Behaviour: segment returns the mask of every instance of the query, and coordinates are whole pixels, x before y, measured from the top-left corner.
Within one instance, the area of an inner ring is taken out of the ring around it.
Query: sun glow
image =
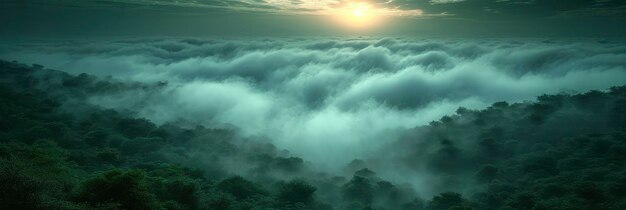
[[[337,15],[336,17],[341,24],[350,28],[370,28],[375,25],[376,25],[381,21],[382,17],[380,9],[375,8],[370,4],[362,2],[352,2],[347,4],[340,9],[336,11]]]
[[[353,12],[355,17],[360,17],[358,18],[366,16],[370,6],[367,4],[359,4],[361,5],[357,5]]]

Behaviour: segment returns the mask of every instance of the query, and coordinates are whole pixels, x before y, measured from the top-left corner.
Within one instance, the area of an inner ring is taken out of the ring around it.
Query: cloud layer
[[[326,38],[322,39],[184,39],[164,38],[160,39],[130,39],[115,41],[48,42],[4,45],[0,54],[0,59],[34,63],[76,74],[86,73],[148,83],[167,81],[168,85],[158,89],[141,89],[121,93],[97,95],[90,98],[91,102],[104,107],[129,110],[158,123],[184,120],[198,122],[208,126],[236,126],[245,134],[266,136],[274,140],[279,148],[285,148],[324,167],[341,167],[356,157],[365,158],[379,147],[394,140],[394,129],[415,127],[452,113],[460,106],[471,108],[482,108],[498,101],[525,101],[545,93],[578,92],[626,84],[626,46],[623,42],[610,40],[456,39],[435,40],[421,39]]]
[[[363,2],[372,5],[380,11],[383,15],[396,16],[450,15],[465,18],[481,18],[500,17],[514,18],[521,17],[528,18],[566,16],[603,16],[624,17],[626,9],[626,3],[620,0],[582,0],[578,1],[562,0],[539,1],[535,0],[428,0],[421,1],[405,0],[364,0],[359,2]],[[356,1],[340,0],[269,0],[264,1],[254,0],[181,0],[177,1],[157,0],[115,0],[83,1],[79,2],[64,0],[52,2],[37,0],[32,4],[46,4],[54,6],[71,6],[99,8],[143,9],[158,10],[171,10],[175,8],[199,8],[223,10],[241,12],[249,12],[297,14],[336,15],[341,9]],[[25,5],[9,0],[6,7],[17,7]]]
[[[623,18],[626,13],[626,3],[620,0],[582,0],[578,1],[564,0],[539,1],[533,0],[426,0],[422,1],[404,0],[365,0],[360,2],[374,6],[381,15],[390,16],[457,16],[462,18],[481,19],[487,19],[495,17],[504,18],[535,18],[571,16],[575,17],[590,16],[607,16]],[[224,0],[220,1],[208,0],[181,0],[177,1],[157,0],[92,0],[79,2],[66,0],[60,0],[52,2],[36,0],[30,2],[31,6],[41,5],[56,6],[67,6],[87,8],[140,9],[171,11],[176,8],[205,9],[217,11],[251,12],[268,13],[293,14],[335,15],[356,1],[340,0],[272,0],[261,1],[255,0]],[[25,3],[16,1],[8,1],[4,7],[9,8],[23,7]]]

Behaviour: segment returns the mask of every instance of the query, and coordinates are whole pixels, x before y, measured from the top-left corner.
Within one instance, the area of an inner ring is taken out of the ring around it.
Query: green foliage
[[[108,144],[108,140],[107,138],[109,134],[105,131],[101,129],[97,129],[99,130],[92,130],[85,134],[85,142],[90,145],[92,146],[96,146],[100,147],[104,146]]]
[[[410,202],[406,203],[402,206],[402,210],[421,210],[425,209],[425,202],[422,200],[416,198]]]
[[[254,183],[239,176],[235,176],[222,181],[217,185],[217,189],[222,192],[227,193],[233,196],[238,200],[243,200],[262,195],[265,193],[258,187]]]
[[[0,168],[0,193],[0,206],[4,209],[14,209],[35,210],[45,208],[42,195],[43,188],[42,184],[32,178],[25,175],[15,168],[10,166],[9,164],[2,160]]]
[[[202,174],[192,169],[187,168],[174,165],[168,165],[152,169],[149,173],[148,179],[151,187],[151,191],[155,193],[158,199],[170,203],[167,203],[173,207],[169,207],[166,209],[199,209],[205,192],[204,193],[202,187],[204,180]]]
[[[458,210],[468,208],[463,206],[466,201],[465,200],[461,195],[461,194],[451,192],[447,192],[439,195],[434,196],[430,202],[428,204],[428,208],[431,210],[439,210],[460,209]]]
[[[129,138],[143,137],[147,137],[156,127],[154,124],[145,119],[122,119],[117,123],[116,128],[117,130],[125,136]]]
[[[346,209],[518,209],[522,210],[597,209],[618,210],[626,208],[626,106],[626,87],[615,87],[606,92],[596,91],[573,95],[543,95],[535,102],[513,103],[499,102],[484,110],[457,109],[457,115],[443,117],[430,125],[407,130],[404,137],[391,145],[397,145],[392,155],[399,166],[438,177],[446,183],[432,183],[441,189],[437,193],[453,190],[464,194],[449,192],[437,195],[428,200],[422,200],[401,186],[382,179],[361,160],[354,160],[346,170],[355,175],[349,180],[343,177],[312,173],[302,158],[276,155],[283,153],[271,144],[248,141],[231,129],[212,129],[187,123],[156,125],[146,119],[136,118],[131,114],[92,106],[86,100],[89,96],[138,89],[160,88],[163,84],[154,85],[106,80],[85,74],[77,76],[0,61],[0,146],[0,209],[182,209],[306,209],[325,210],[333,208]],[[234,167],[244,176],[227,177]],[[282,181],[302,176],[307,180]],[[244,165],[232,166],[233,161]]]
[[[524,210],[528,210],[533,209],[533,208],[536,204],[536,199],[534,195],[530,194],[519,194],[521,195],[514,196],[506,205],[515,209]]]
[[[486,165],[488,166],[484,166],[480,171],[479,170],[476,176],[479,182],[490,182],[498,177],[498,168],[495,167],[490,165]]]
[[[313,186],[304,181],[300,180],[293,180],[286,183],[281,186],[279,191],[277,197],[279,201],[285,204],[302,204],[306,206],[310,206],[314,203],[315,199],[314,194],[317,189]]]
[[[350,181],[343,186],[342,193],[345,200],[351,202],[356,202],[365,205],[370,205],[373,200],[373,191],[374,189],[369,179],[364,177],[355,175]]]
[[[165,146],[165,140],[161,138],[157,137],[139,137],[134,139],[123,142],[121,146],[120,145],[120,150],[127,155],[133,155],[139,153],[147,153],[156,151],[160,149]]]
[[[82,185],[77,197],[77,201],[81,202],[85,202],[93,206],[96,206],[106,204],[119,204],[120,208],[125,209],[135,209],[139,210],[146,209],[146,210],[159,208],[156,202],[155,196],[149,192],[145,180],[145,176],[142,171],[134,170],[112,170],[85,181]]]

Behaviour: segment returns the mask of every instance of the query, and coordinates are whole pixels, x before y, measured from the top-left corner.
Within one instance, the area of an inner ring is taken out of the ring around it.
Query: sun
[[[370,4],[365,2],[351,2],[344,5],[344,6],[334,11],[335,17],[337,21],[347,29],[365,29],[372,28],[380,23],[382,19],[381,14],[381,9],[377,8]]]
[[[393,20],[392,16],[396,15],[395,10],[384,7],[385,5],[370,3],[369,0],[356,0],[352,1],[348,0],[341,0],[343,3],[333,8],[327,10],[324,17],[328,17],[328,20],[330,20],[341,30],[353,32],[371,32],[376,30],[381,27],[384,27],[388,22]]]
[[[360,18],[364,17],[368,14],[370,7],[370,5],[365,3],[361,3],[354,6],[355,7],[353,13],[354,16]]]

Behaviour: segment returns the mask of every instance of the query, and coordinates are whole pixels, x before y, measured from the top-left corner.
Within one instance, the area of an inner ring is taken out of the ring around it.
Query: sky
[[[217,0],[5,0],[0,3],[0,34],[5,38],[97,37],[126,36],[319,36],[377,36],[496,37],[578,37],[582,36],[601,37],[626,36],[626,1],[620,0],[356,0]],[[355,13],[363,13],[364,17],[354,18]]]

